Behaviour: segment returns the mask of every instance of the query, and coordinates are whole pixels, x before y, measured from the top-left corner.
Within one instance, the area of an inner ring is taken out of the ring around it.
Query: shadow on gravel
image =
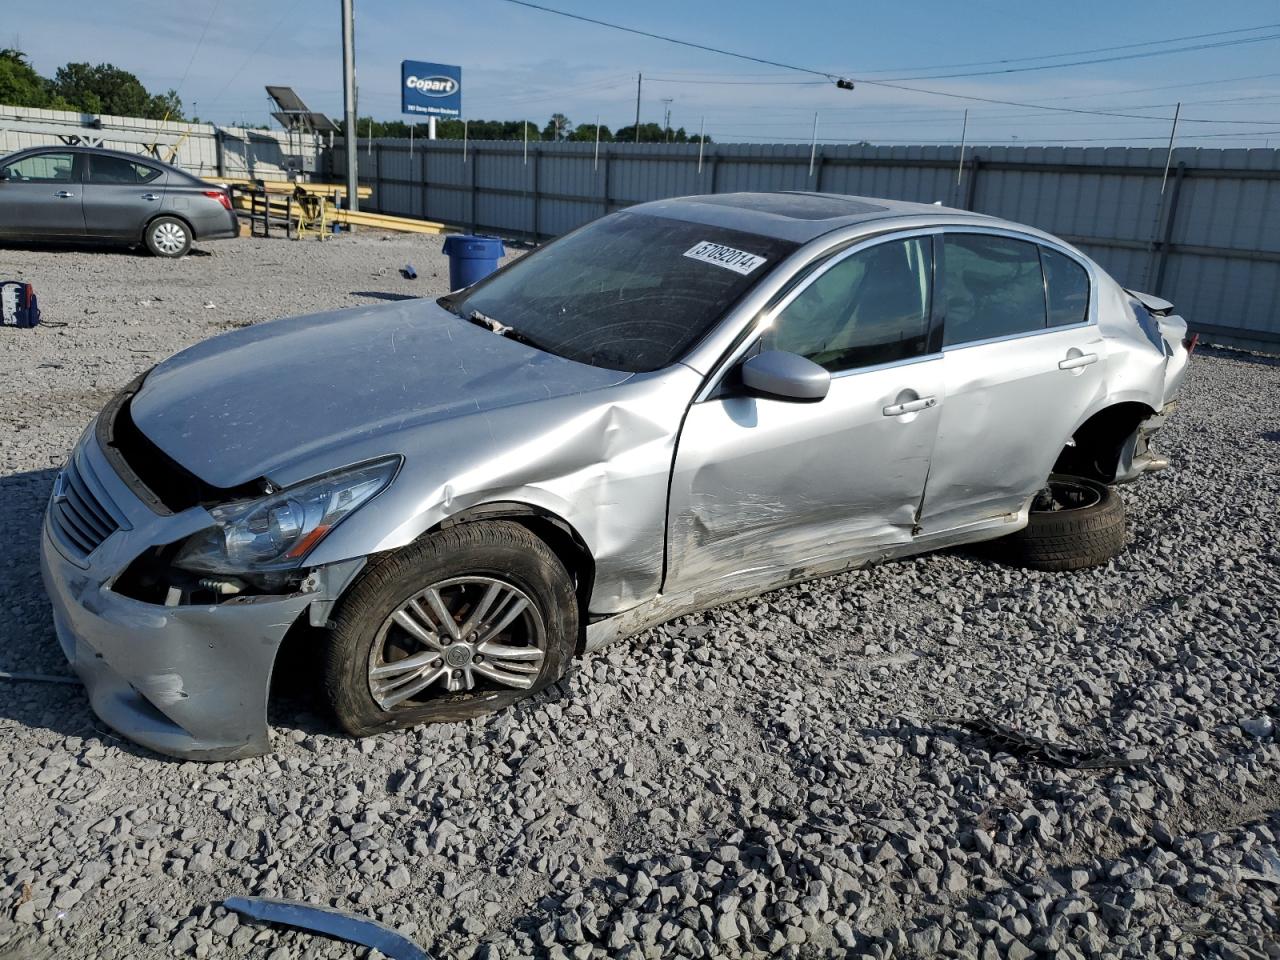
[[[70,253],[93,253],[145,259],[157,259],[142,244],[132,245],[121,243],[68,240],[69,241],[27,242],[8,242],[0,244],[0,250],[20,250],[32,252],[51,252],[64,251]],[[194,246],[182,259],[189,257],[208,257],[214,255],[209,251]]]
[[[1280,430],[1275,431],[1271,431],[1260,434],[1261,439],[1267,440],[1275,442],[1280,442]]]
[[[351,291],[350,296],[382,300],[394,302],[418,299],[422,298],[410,295],[387,292],[373,291]]]

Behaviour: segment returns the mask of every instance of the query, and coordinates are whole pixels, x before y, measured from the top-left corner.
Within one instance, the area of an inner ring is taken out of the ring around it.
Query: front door
[[[82,237],[85,231],[79,163],[82,156],[72,151],[48,151],[23,157],[0,167],[0,236],[17,237]]]
[[[833,374],[829,394],[817,403],[792,402],[749,395],[728,372],[722,385],[690,409],[679,440],[672,479],[665,593],[708,586],[718,590],[766,585],[872,553],[878,547],[910,542],[924,489],[943,396],[941,354],[931,353],[932,237],[921,235],[873,243],[839,256],[814,273],[776,311],[772,323],[751,349],[788,350],[823,365]]]
[[[1104,389],[1105,342],[1091,317],[1091,282],[1086,268],[1074,258],[1038,243],[992,234],[947,232],[943,238],[938,293],[945,307],[943,381],[947,400],[941,414],[932,467],[920,523],[925,536],[1017,513],[1045,483],[1067,440]]]
[[[91,236],[119,239],[140,240],[146,223],[159,212],[163,204],[165,176],[161,170],[142,161],[106,155],[90,155],[84,187],[84,213],[86,229]]]

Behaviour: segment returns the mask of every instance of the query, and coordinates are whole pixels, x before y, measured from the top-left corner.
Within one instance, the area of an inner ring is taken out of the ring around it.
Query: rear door
[[[1018,512],[1044,484],[1060,452],[1104,386],[1105,344],[1096,323],[1091,276],[1086,266],[1067,251],[1007,233],[949,230],[943,236],[938,276],[940,304],[944,312],[943,380],[946,393],[921,518],[921,533],[926,536]]]
[[[769,583],[792,571],[827,568],[882,546],[909,543],[926,482],[942,396],[942,356],[937,350],[931,311],[932,237],[925,234],[864,245],[830,261],[780,304],[755,347],[802,355],[831,371],[830,391],[821,401],[805,403],[751,396],[735,384],[736,365],[726,374],[722,385],[689,409],[680,437],[671,480],[667,590]]]
[[[6,162],[0,169],[0,236],[44,238],[81,237],[86,232],[82,204],[81,167],[84,155],[72,150],[50,150],[31,154]]]
[[[166,175],[161,169],[142,160],[108,155],[91,154],[87,156],[87,173],[84,185],[84,215],[86,229],[90,236],[115,239],[140,240],[146,223],[160,210],[164,198]]]

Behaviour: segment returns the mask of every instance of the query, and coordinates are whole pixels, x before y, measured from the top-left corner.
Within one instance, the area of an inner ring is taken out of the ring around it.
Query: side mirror
[[[775,399],[804,402],[817,402],[827,395],[830,384],[830,374],[825,368],[799,355],[783,351],[771,350],[755,355],[741,365],[741,374],[744,385],[754,393]]]

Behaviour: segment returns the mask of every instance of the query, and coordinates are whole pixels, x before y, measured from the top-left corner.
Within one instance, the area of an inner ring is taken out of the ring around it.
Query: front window
[[[596,366],[633,372],[654,371],[678,361],[751,288],[799,245],[788,241],[706,225],[622,211],[596,221],[524,257],[475,286],[440,299],[442,305],[466,319],[479,316],[511,328],[514,335],[548,352]]]
[[[912,358],[926,354],[929,328],[932,269],[931,240],[927,237],[885,242],[846,257],[817,277],[782,310],[762,339],[763,348],[797,353],[834,372]]]
[[[6,180],[21,182],[62,183],[71,182],[73,177],[74,157],[72,153],[44,153],[26,157],[9,164],[2,169]]]

